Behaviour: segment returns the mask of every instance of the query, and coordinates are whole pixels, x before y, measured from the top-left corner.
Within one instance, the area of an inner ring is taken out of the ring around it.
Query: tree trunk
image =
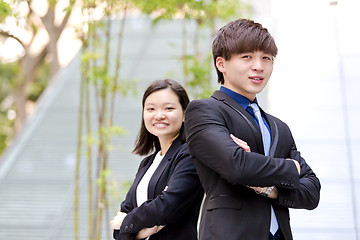
[[[22,83],[23,84],[18,84],[15,88],[14,95],[15,93],[15,102],[16,112],[16,116],[14,124],[15,128],[15,134],[19,132],[21,129],[26,120],[27,116],[26,110],[27,94],[27,88],[26,84]]]
[[[58,71],[60,67],[58,57],[57,43],[63,29],[61,29],[55,25],[55,12],[53,8],[49,6],[47,14],[43,17],[41,18],[43,25],[44,25],[49,37],[48,50],[48,51],[52,58],[50,68],[51,66],[51,76],[55,76],[53,75]]]
[[[26,110],[26,104],[28,100],[28,90],[31,83],[35,77],[35,73],[38,67],[44,59],[48,50],[44,49],[38,56],[32,57],[27,51],[20,63],[21,69],[17,76],[16,84],[14,92],[15,94],[16,117],[15,120],[15,134],[19,132],[23,126],[26,121],[28,114]]]

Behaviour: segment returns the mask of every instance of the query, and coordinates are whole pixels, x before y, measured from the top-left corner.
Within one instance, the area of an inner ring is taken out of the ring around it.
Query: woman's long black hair
[[[148,87],[144,93],[142,101],[142,109],[144,110],[145,101],[150,94],[157,91],[169,88],[178,96],[179,100],[181,106],[183,111],[185,112],[186,108],[190,101],[186,91],[179,83],[174,80],[170,79],[166,79],[164,80],[159,80],[155,81]],[[133,153],[140,155],[147,155],[155,149],[155,151],[160,151],[160,143],[157,136],[155,136],[148,131],[145,126],[143,115],[143,110],[142,113],[142,118],[141,127],[135,143],[135,147],[134,148]],[[180,131],[179,136],[182,142],[185,142],[184,124],[182,124]]]

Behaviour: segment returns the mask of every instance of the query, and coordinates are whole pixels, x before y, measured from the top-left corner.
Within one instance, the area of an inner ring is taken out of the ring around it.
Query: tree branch
[[[26,49],[26,45],[17,37],[5,31],[0,31],[0,35],[5,37],[8,38],[12,38],[21,44],[24,49]]]
[[[32,64],[30,66],[32,72],[36,71],[35,70],[45,58],[47,54],[47,46],[45,46],[41,52],[39,54],[32,58],[32,62],[31,62]]]
[[[60,26],[59,25],[60,32],[62,32],[66,25],[72,12],[72,10],[75,4],[76,0],[70,0],[69,3],[69,5],[66,11],[66,14]]]

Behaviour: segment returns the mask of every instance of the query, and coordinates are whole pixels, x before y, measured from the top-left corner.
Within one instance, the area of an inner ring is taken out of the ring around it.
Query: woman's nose
[[[160,110],[156,112],[155,118],[158,119],[163,119],[164,118],[164,114],[163,111]]]

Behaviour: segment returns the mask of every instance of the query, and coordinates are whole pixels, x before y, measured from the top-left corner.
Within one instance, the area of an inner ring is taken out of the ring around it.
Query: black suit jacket
[[[182,240],[186,239],[193,240],[197,239],[197,222],[201,203],[203,196],[203,190],[196,171],[188,151],[186,143],[182,143],[178,137],[173,143],[167,152],[150,180],[148,190],[148,201],[137,207],[136,196],[136,188],[153,161],[156,153],[145,158],[141,163],[132,186],[129,190],[125,199],[121,205],[121,211],[128,214],[124,219],[119,231],[114,231],[114,238],[119,240],[128,239],[133,239],[141,229],[155,226],[166,225],[162,230],[150,237],[150,239],[173,240],[177,239]],[[169,187],[164,191],[166,186]]]
[[[255,240],[263,240],[268,239],[270,224],[270,205],[272,204],[280,227],[286,240],[291,240],[292,236],[290,227],[288,207],[297,208],[312,209],[316,207],[319,201],[320,183],[316,176],[297,150],[295,143],[289,128],[284,122],[262,111],[271,128],[271,141],[270,156],[264,156],[261,133],[257,125],[249,113],[239,104],[223,92],[215,91],[211,98],[192,101],[187,109],[185,117],[185,130],[188,146],[206,194],[206,198],[203,206],[200,227],[200,239]],[[278,190],[278,197],[275,201],[257,194],[251,189],[245,186],[276,186]],[[247,142],[252,152],[246,152],[229,137],[230,133]],[[300,177],[293,162],[285,159],[288,158],[295,159],[300,163],[301,169]]]

